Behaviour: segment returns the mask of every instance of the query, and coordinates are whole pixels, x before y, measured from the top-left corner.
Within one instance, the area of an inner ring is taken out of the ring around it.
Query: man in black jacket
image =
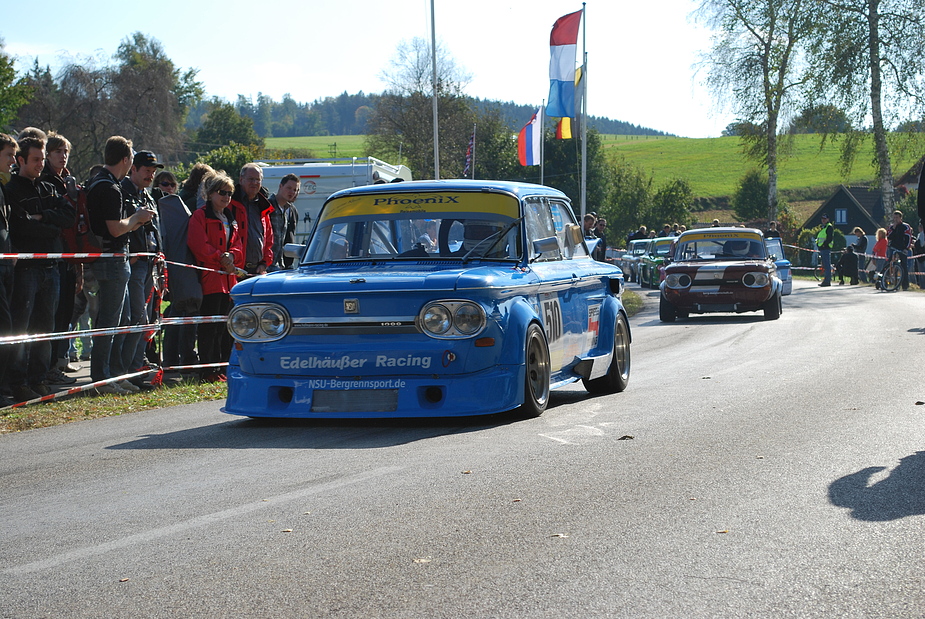
[[[11,172],[15,159],[15,155],[18,147],[13,137],[6,134],[0,134],[0,175],[4,176],[0,180],[0,253],[14,253],[9,237],[9,206],[5,199],[5,194],[2,185]],[[14,260],[0,260],[0,336],[12,335],[11,297],[13,290]],[[9,346],[0,346],[0,389],[5,391],[9,389],[8,372],[9,363],[13,349]],[[14,402],[0,392],[0,407],[10,407]]]
[[[40,180],[45,164],[45,142],[37,138],[28,137],[20,140],[17,156],[18,174],[13,175],[6,187],[10,208],[10,238],[17,251],[31,253],[62,253],[62,230],[74,224],[76,210],[48,183]],[[60,292],[59,259],[24,259],[17,261],[14,271],[14,284],[16,302],[11,309],[14,334],[54,332],[55,316]],[[14,398],[20,401],[32,399],[51,393],[45,381],[53,360],[51,342],[34,342],[26,345],[15,345],[10,370],[10,381]]]

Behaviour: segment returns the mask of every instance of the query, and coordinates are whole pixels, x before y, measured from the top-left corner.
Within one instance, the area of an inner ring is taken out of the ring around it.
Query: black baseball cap
[[[135,167],[148,166],[159,168],[164,168],[165,166],[157,161],[156,155],[152,151],[142,150],[144,151],[139,151],[134,155],[133,164]]]

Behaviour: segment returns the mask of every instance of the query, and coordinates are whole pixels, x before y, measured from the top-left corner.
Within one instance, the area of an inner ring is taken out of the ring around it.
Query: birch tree
[[[777,217],[778,194],[779,130],[798,98],[804,78],[799,66],[801,42],[813,29],[814,17],[806,6],[808,0],[703,0],[697,15],[714,31],[712,48],[702,61],[708,70],[707,83],[722,106],[732,108],[739,118],[739,124],[757,129],[740,134],[748,156],[768,170],[768,217],[771,221]]]
[[[812,11],[821,17],[809,45],[810,74],[814,76],[812,93],[815,98],[842,107],[850,113],[856,126],[872,128],[876,166],[886,214],[894,210],[893,174],[891,163],[889,132],[891,125],[900,119],[922,114],[925,109],[925,54],[923,48],[925,25],[921,0],[812,0]],[[843,160],[848,170],[856,152],[859,137],[855,133],[843,142]]]

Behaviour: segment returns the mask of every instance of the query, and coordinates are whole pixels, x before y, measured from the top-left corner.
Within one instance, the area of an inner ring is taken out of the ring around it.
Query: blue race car
[[[228,394],[224,412],[253,417],[412,417],[477,415],[516,410],[523,415],[540,416],[547,407],[550,390],[580,380],[591,393],[613,393],[625,390],[630,374],[630,329],[621,298],[624,282],[620,268],[591,259],[566,194],[548,187],[512,182],[452,180],[403,182],[351,188],[337,192],[326,201],[307,246],[288,247],[300,255],[293,269],[245,280],[234,287],[228,327],[236,342],[228,367]]]

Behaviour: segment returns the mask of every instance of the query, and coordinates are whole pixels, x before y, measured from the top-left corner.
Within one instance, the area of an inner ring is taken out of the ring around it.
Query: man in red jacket
[[[269,193],[262,185],[263,175],[261,167],[254,163],[248,163],[242,168],[231,204],[235,218],[239,226],[245,251],[245,272],[252,274],[266,274],[269,265],[273,264],[273,230],[270,217],[273,207],[268,198]]]

